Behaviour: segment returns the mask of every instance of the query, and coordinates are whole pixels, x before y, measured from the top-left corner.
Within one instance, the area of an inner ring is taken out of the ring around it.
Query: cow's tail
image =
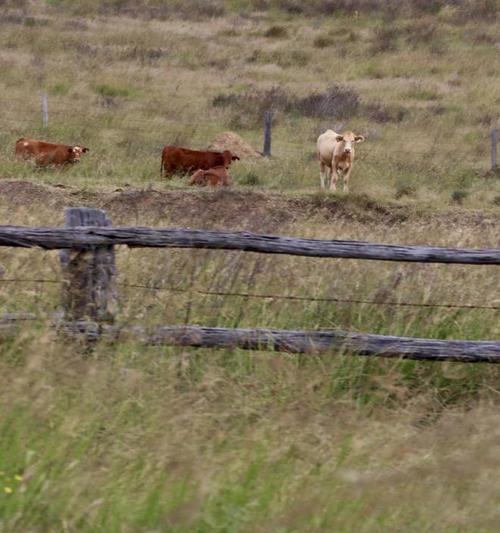
[[[162,179],[164,176],[164,160],[162,156],[161,160],[160,175]]]

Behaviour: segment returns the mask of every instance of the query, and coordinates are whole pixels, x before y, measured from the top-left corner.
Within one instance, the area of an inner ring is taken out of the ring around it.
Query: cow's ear
[[[85,147],[83,147],[82,150],[83,153],[85,153],[89,151],[89,148]]]
[[[240,158],[236,155],[232,155],[232,160],[240,160]]]
[[[337,141],[340,142],[344,140],[344,137],[341,135],[337,135],[336,138]]]
[[[364,136],[360,135],[356,135],[354,138],[354,139],[356,143],[363,142],[365,140]]]
[[[68,147],[68,153],[72,154],[74,151],[72,147]]]

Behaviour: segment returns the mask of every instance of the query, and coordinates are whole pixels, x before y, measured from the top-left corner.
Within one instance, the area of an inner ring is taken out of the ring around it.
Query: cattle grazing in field
[[[161,172],[162,176],[174,174],[178,172],[182,173],[191,172],[199,169],[206,170],[220,166],[228,168],[232,161],[241,159],[228,150],[222,152],[193,150],[181,147],[171,146],[165,146],[162,153]]]
[[[190,178],[188,184],[191,185],[206,186],[208,185],[212,187],[223,186],[231,186],[232,178],[227,169],[223,166],[218,166],[207,170],[198,169]]]
[[[71,145],[56,143],[51,143],[33,139],[21,138],[16,142],[15,151],[15,156],[25,159],[33,159],[37,166],[44,167],[52,165],[57,166],[72,164],[79,162],[82,154],[88,152],[88,148],[78,145]]]
[[[329,178],[330,180],[330,190],[335,191],[340,173],[343,175],[343,188],[344,192],[349,192],[349,180],[352,169],[355,154],[354,145],[365,140],[362,135],[355,135],[352,131],[348,131],[342,134],[338,134],[332,130],[327,130],[317,138],[317,152],[320,165],[320,179],[322,188],[327,188]]]

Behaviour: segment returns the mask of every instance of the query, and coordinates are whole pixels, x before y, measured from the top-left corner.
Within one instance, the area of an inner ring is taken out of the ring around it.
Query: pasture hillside
[[[401,202],[434,202],[436,208],[453,202],[478,207],[497,206],[500,182],[490,176],[490,131],[498,126],[500,63],[498,51],[500,30],[495,1],[489,0],[490,10],[475,8],[473,17],[464,15],[468,9],[455,2],[414,13],[407,10],[365,11],[361,0],[357,10],[327,8],[329,2],[306,3],[317,6],[298,13],[299,2],[262,2],[257,12],[250,2],[185,2],[35,2],[7,3],[0,17],[0,98],[2,102],[0,149],[1,177],[70,183],[93,188],[105,185],[169,187],[159,176],[161,146],[175,143],[205,149],[220,132],[231,129],[261,150],[263,111],[274,110],[273,159],[266,161],[247,159],[233,166],[237,183],[273,190],[316,190],[320,184],[314,152],[316,136],[327,127],[350,128],[366,136],[366,142],[359,146],[351,190],[381,199],[396,199]],[[34,173],[32,167],[12,161],[14,141],[22,136],[81,143],[92,149],[81,165],[55,177],[53,173]],[[39,99],[42,92],[49,94],[49,128],[43,132]]]
[[[44,1],[0,1],[0,224],[62,226],[65,206],[103,207],[116,225],[172,226],[264,232],[304,237],[484,248],[500,248],[500,180],[489,167],[489,132],[500,125],[499,5],[496,0],[377,1],[213,0],[156,1],[56,0]],[[0,338],[0,531],[8,531],[219,531],[223,532],[366,531],[499,531],[499,367],[492,364],[431,363],[355,357],[342,353],[307,356],[236,350],[197,350],[101,341],[91,349],[55,334],[46,317],[61,306],[61,276],[58,253],[1,247],[0,252],[0,309],[38,313],[39,319],[20,328],[16,338]],[[133,249],[117,248],[118,322],[149,327],[166,324],[303,329],[340,328],[345,330],[444,339],[499,339],[499,267],[324,259],[207,250]],[[258,150],[262,149],[262,115],[268,108],[274,111],[272,158],[245,158],[231,166],[236,183],[232,190],[191,190],[181,176],[162,181],[159,174],[161,148],[166,143],[205,148],[222,132],[233,131]],[[343,126],[367,136],[357,152],[349,195],[321,193],[313,144],[322,128]],[[80,143],[91,148],[80,164],[64,170],[38,170],[13,158],[14,142],[22,136]],[[48,93],[50,127],[42,129],[39,95]]]

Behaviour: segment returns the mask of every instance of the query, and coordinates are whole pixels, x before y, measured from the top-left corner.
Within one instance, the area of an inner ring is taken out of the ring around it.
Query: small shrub
[[[260,179],[258,175],[254,172],[253,171],[249,171],[239,178],[238,183],[242,185],[255,186],[260,184]]]
[[[301,0],[278,0],[278,8],[288,13],[293,14],[304,14],[304,2]]]
[[[496,41],[497,41],[497,37],[482,30],[475,30],[466,34],[466,37],[471,40],[473,44],[478,45],[495,45]]]
[[[278,50],[272,53],[269,57],[271,63],[273,62],[277,64],[283,68],[298,67],[303,67],[307,65],[310,59],[310,55],[303,50],[299,49],[293,49],[291,50]]]
[[[498,0],[454,0],[449,3],[455,7],[453,19],[455,23],[468,23],[471,19],[482,20],[496,20],[498,13]]]
[[[492,202],[494,205],[499,206],[500,206],[500,195],[496,195],[493,199]]]
[[[243,127],[253,127],[262,125],[263,116],[266,111],[279,112],[289,112],[293,104],[293,98],[281,88],[277,87],[273,87],[267,90],[251,89],[242,94],[220,94],[214,97],[211,104],[215,107],[228,108],[234,109],[235,112],[231,118],[229,125],[231,129],[239,129]]]
[[[300,49],[283,49],[275,50],[270,52],[262,49],[254,49],[246,60],[249,63],[274,63],[283,68],[298,67],[303,67],[310,61],[310,55],[306,52]]]
[[[332,37],[325,35],[319,35],[314,39],[313,43],[313,47],[323,49],[332,46],[335,42],[335,41]]]
[[[364,70],[364,74],[367,78],[376,79],[382,79],[387,76],[386,75],[386,74],[380,65],[372,60],[370,60],[367,64]]]
[[[49,90],[50,94],[55,96],[62,95],[66,95],[69,91],[69,85],[68,85],[64,83],[57,83],[53,85],[52,85]]]
[[[447,46],[443,41],[439,39],[436,39],[432,41],[430,45],[429,50],[431,54],[439,56],[444,54],[447,50]]]
[[[265,31],[264,36],[270,38],[283,38],[287,37],[288,33],[287,28],[283,26],[278,25],[274,25],[270,27]]]
[[[371,52],[376,54],[381,53],[389,52],[397,50],[397,40],[401,32],[396,28],[392,26],[383,26],[376,29],[373,38],[371,48]]]
[[[332,85],[323,93],[313,93],[303,98],[298,98],[293,107],[302,115],[313,118],[338,119],[345,119],[356,115],[360,106],[360,99],[358,94],[352,90],[338,85]]]
[[[383,123],[394,122],[399,123],[406,117],[409,111],[406,107],[395,105],[389,107],[379,103],[367,104],[364,107],[363,112],[372,120],[379,123]]]
[[[407,91],[406,96],[412,98],[416,100],[436,100],[440,97],[435,91],[425,88],[418,84],[415,84]]]
[[[462,189],[458,189],[458,190],[453,191],[451,195],[451,200],[455,203],[462,205],[466,197],[467,199],[468,193],[469,195],[468,191]]]
[[[438,31],[438,26],[429,18],[425,17],[425,18],[415,21],[406,28],[407,35],[406,36],[406,40],[411,46],[416,47],[422,44],[430,44],[436,39]]]
[[[131,90],[127,88],[121,87],[112,86],[108,84],[100,84],[95,87],[96,93],[103,97],[109,97],[113,98],[118,97],[127,97],[131,95]]]
[[[222,94],[222,93],[215,96],[212,100],[212,107],[218,107],[223,108],[232,106],[237,105],[240,99],[240,96],[236,94]]]
[[[412,183],[406,180],[399,180],[396,185],[395,199],[399,199],[405,196],[411,197],[416,195],[417,190],[415,184]]]

